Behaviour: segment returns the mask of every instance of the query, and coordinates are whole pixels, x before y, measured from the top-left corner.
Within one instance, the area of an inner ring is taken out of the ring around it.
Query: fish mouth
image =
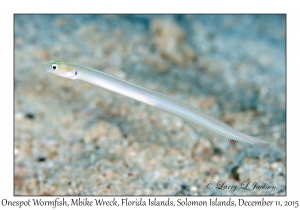
[[[42,66],[42,69],[46,72],[53,73],[51,66],[47,61],[46,64],[45,62]]]

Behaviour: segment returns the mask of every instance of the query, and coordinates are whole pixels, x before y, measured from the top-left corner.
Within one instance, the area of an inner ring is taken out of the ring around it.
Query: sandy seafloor
[[[14,187],[15,195],[286,195],[286,130],[285,81],[286,76],[285,63],[285,15],[180,15],[174,16],[152,15],[15,15],[14,37],[15,57],[14,88],[15,92]],[[255,148],[249,147],[226,147],[222,144],[211,141],[182,119],[157,109],[84,82],[70,80],[44,72],[41,67],[47,60],[58,60],[76,63],[95,68],[155,91],[165,94],[200,109],[240,131],[256,136],[269,136],[272,146],[268,154],[264,155]],[[247,190],[241,188],[241,183],[249,182],[248,188],[252,189],[255,182],[264,187],[271,186],[276,188]],[[217,183],[225,182],[222,189],[217,189]]]

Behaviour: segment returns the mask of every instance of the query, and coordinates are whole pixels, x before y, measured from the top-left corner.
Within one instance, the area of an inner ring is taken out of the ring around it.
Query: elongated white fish
[[[255,137],[247,135],[238,131],[210,116],[200,110],[180,102],[162,94],[155,92],[121,79],[97,70],[87,67],[71,63],[55,61],[50,61],[43,64],[43,69],[48,72],[70,79],[76,80],[77,79],[87,82],[106,89],[128,97],[152,106],[166,111],[180,117],[194,125],[195,128],[213,140],[221,140],[225,141],[229,144],[234,145],[238,142],[242,142],[258,146],[261,148],[267,148],[270,144]]]

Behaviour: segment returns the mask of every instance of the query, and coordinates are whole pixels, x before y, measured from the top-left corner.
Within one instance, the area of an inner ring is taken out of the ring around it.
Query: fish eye
[[[52,67],[53,70],[56,70],[57,69],[57,65],[55,64],[53,64]]]

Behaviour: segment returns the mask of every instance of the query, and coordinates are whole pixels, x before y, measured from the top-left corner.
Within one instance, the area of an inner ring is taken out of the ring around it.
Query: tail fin
[[[245,146],[254,146],[255,150],[258,150],[260,153],[265,154],[269,153],[270,141],[271,137],[265,137],[267,136],[259,137],[251,137],[257,142],[251,143],[243,142],[228,138],[203,127],[196,124],[188,121],[197,131],[202,133],[209,138],[214,141],[215,145],[222,148],[223,145],[227,146],[225,147],[231,146],[235,147],[240,144],[244,145]]]
[[[257,137],[253,137],[257,142],[252,145],[262,153],[264,154],[268,154],[270,150],[272,138],[271,136],[261,136]]]

